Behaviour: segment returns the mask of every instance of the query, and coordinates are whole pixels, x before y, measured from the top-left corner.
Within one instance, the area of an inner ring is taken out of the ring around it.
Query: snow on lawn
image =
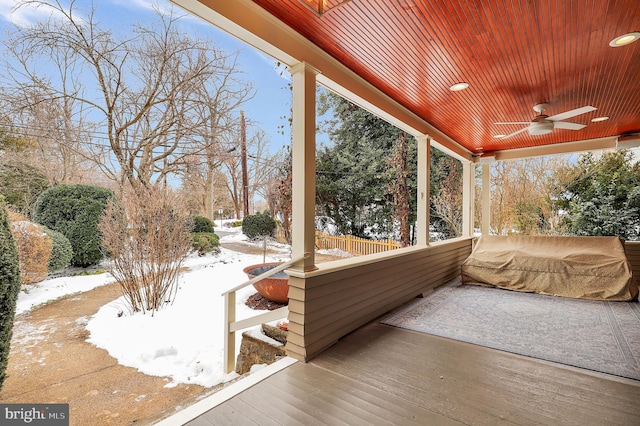
[[[105,350],[122,365],[133,367],[146,374],[172,378],[168,386],[174,386],[180,383],[197,384],[210,387],[236,377],[235,373],[223,374],[223,346],[224,300],[221,293],[246,281],[247,277],[241,270],[246,266],[262,262],[262,255],[247,255],[223,249],[218,256],[191,257],[186,264],[192,270],[181,275],[178,292],[173,304],[159,310],[153,317],[149,314],[129,314],[126,310],[126,304],[121,298],[102,307],[86,325],[91,334],[88,341]],[[236,292],[236,319],[242,319],[263,312],[250,309],[244,304],[248,297],[255,292],[253,285]],[[285,255],[277,257],[267,257],[268,262],[288,260]],[[239,348],[242,332],[236,332],[236,355]],[[124,310],[124,315],[118,316]]]
[[[72,294],[89,291],[100,286],[114,282],[114,278],[108,273],[91,275],[72,275],[49,279],[43,281],[36,284],[23,285],[18,297],[16,305],[16,315],[27,312],[36,307],[56,299]],[[199,257],[195,254],[186,259],[184,266],[193,267],[212,262],[211,257]],[[241,231],[240,227],[234,228],[224,228],[225,231],[232,232],[236,233],[222,238],[221,241],[246,241],[246,237]],[[76,270],[81,274],[82,268],[71,268],[72,271]]]
[[[174,386],[180,383],[195,384],[211,387],[235,377],[235,373],[223,374],[223,344],[224,300],[221,293],[248,280],[242,269],[246,266],[263,262],[262,255],[249,255],[222,249],[220,254],[201,257],[194,254],[188,257],[183,265],[190,270],[180,275],[179,287],[174,303],[159,310],[153,317],[149,314],[130,314],[127,310],[127,304],[122,297],[102,307],[91,319],[81,318],[90,334],[88,341],[105,350],[122,365],[133,367],[146,374],[171,378],[167,386]],[[17,304],[17,314],[24,313],[39,305],[67,295],[90,290],[115,281],[109,273],[94,275],[69,276],[46,280],[20,292]],[[243,319],[265,311],[250,310],[244,303],[255,291],[252,285],[236,292],[236,320]],[[285,261],[290,258],[290,247],[268,243],[269,252],[278,251],[276,255],[267,256],[266,262]],[[232,233],[223,237],[220,241],[237,242],[241,241],[261,247],[259,243],[248,243],[240,228],[225,228],[220,229]],[[239,349],[242,332],[236,332],[236,355]]]

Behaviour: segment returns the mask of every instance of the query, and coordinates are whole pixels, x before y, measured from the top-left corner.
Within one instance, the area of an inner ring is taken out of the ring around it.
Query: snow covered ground
[[[262,262],[262,255],[249,255],[223,249],[220,254],[201,257],[192,254],[185,264],[190,270],[181,274],[178,292],[172,304],[155,313],[153,317],[149,314],[128,314],[124,300],[120,298],[103,306],[92,318],[81,318],[78,323],[85,324],[90,333],[88,341],[106,350],[122,365],[133,367],[146,374],[170,378],[166,386],[174,386],[179,383],[190,383],[210,387],[235,377],[235,373],[223,374],[223,318],[224,308],[221,293],[247,280],[242,270],[246,266]],[[24,313],[38,305],[65,295],[85,291],[113,282],[113,278],[107,273],[98,275],[64,277],[47,280],[30,287],[29,293],[21,292],[18,299],[17,312]],[[254,316],[262,311],[250,310],[245,304],[246,299],[256,291],[250,285],[237,293],[236,319]],[[282,255],[267,256],[267,261],[284,261],[290,258],[288,247],[282,246]],[[223,237],[222,241],[241,241],[246,238],[240,233]],[[241,340],[241,333],[236,333],[236,354]]]

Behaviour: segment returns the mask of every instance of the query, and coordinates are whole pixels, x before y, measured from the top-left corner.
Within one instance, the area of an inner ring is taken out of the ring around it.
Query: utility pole
[[[242,185],[243,209],[244,217],[247,217],[249,214],[249,200],[248,181],[247,158],[247,153],[246,126],[244,112],[240,110],[241,147]]]

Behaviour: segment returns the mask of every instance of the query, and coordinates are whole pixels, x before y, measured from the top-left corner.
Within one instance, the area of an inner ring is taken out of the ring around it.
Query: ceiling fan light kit
[[[532,122],[528,129],[530,135],[543,135],[548,134],[552,132],[554,128],[553,122],[541,120],[542,121]]]
[[[526,131],[533,136],[545,135],[551,133],[555,128],[571,130],[578,130],[583,129],[586,125],[576,123],[561,121],[566,119],[597,110],[597,108],[590,106],[585,106],[551,116],[547,116],[544,112],[550,105],[547,103],[539,103],[532,108],[539,114],[529,122],[497,122],[494,124],[503,125],[525,125],[529,126],[502,137],[504,139]]]

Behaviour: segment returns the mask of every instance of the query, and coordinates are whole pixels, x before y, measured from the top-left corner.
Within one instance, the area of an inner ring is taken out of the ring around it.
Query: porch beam
[[[315,183],[316,169],[315,165],[316,147],[316,75],[320,72],[303,61],[289,69],[292,76],[293,87],[292,132],[292,257],[304,256],[306,252],[310,254],[299,265],[294,265],[293,269],[308,271],[315,269]]]
[[[462,237],[472,237],[474,234],[474,189],[475,183],[474,174],[475,164],[468,161],[462,161],[463,171],[463,203],[462,210],[463,208],[462,217]]]
[[[417,239],[416,243],[419,247],[429,245],[430,205],[430,137],[426,135],[420,135],[416,137],[417,143],[417,217],[416,225],[417,229]]]
[[[517,160],[544,156],[580,153],[592,151],[609,150],[616,148],[617,136],[609,137],[585,140],[581,141],[559,143],[541,146],[513,149],[494,152],[496,160],[502,161],[513,160]],[[474,161],[479,162],[479,157]]]
[[[482,225],[481,229],[482,235],[490,235],[491,211],[491,183],[490,179],[491,173],[491,163],[482,163]]]

